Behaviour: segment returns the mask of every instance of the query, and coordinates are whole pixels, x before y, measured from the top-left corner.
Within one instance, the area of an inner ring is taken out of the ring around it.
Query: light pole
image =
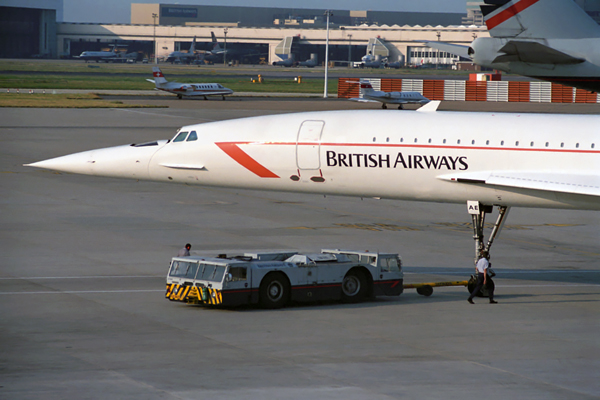
[[[159,16],[155,13],[152,13],[153,23],[154,35],[153,33],[154,39],[154,63],[157,64],[158,62],[156,51],[157,48],[156,43],[156,20],[158,17]]]
[[[439,49],[436,49],[436,56],[437,54],[436,61],[436,70],[439,69]],[[439,32],[438,30],[436,34],[438,42],[440,41],[441,34],[440,30]]]
[[[329,41],[329,18],[334,14],[329,10],[327,10],[324,15],[326,15],[326,38],[325,61],[325,73],[324,94],[324,98],[328,98],[328,63],[329,57],[328,53]]]
[[[348,48],[348,67],[351,68],[351,42],[352,34],[348,34],[349,45]]]
[[[223,63],[225,67],[226,65],[226,55],[227,51],[226,44],[226,37],[228,32],[228,28],[224,28],[224,46],[223,59]]]

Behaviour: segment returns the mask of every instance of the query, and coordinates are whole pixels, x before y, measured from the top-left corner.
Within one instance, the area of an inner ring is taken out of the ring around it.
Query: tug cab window
[[[173,142],[181,142],[185,140],[189,132],[185,131],[184,132],[180,132],[173,140]]]

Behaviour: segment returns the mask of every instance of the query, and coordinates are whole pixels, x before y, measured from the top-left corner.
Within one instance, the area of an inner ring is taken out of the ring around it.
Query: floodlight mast
[[[329,18],[334,14],[329,10],[327,10],[324,15],[326,15],[326,38],[325,61],[325,72],[324,76],[325,80],[324,85],[324,98],[328,98],[328,65],[329,59],[328,55],[329,39]]]

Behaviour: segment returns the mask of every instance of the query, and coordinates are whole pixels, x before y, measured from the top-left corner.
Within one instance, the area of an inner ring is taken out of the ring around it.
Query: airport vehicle
[[[156,87],[156,90],[166,91],[177,95],[179,99],[186,97],[196,97],[201,96],[206,100],[208,96],[222,96],[223,100],[225,100],[225,96],[233,93],[233,90],[224,87],[220,84],[216,83],[186,83],[168,82],[161,71],[159,67],[153,67],[153,74],[155,80],[147,79],[147,81],[154,83]]]
[[[328,111],[261,116],[192,125],[181,128],[172,139],[87,151],[28,164],[33,167],[82,174],[222,187],[466,204],[473,221],[476,257],[484,249],[489,251],[494,239],[501,230],[511,206],[567,209],[600,210],[600,115],[442,112],[436,111],[439,101],[432,101],[415,111],[395,114],[380,110]],[[498,215],[489,239],[484,243],[483,227],[486,215],[493,212],[494,206],[498,207]]]
[[[348,81],[348,83],[355,83],[360,85],[360,89],[363,97],[359,98],[351,98],[350,101],[365,102],[378,102],[382,103],[382,109],[387,109],[387,104],[397,104],[399,109],[403,109],[403,104],[419,104],[423,105],[428,103],[430,100],[423,96],[421,93],[412,91],[400,92],[387,92],[374,90],[370,82],[366,81],[362,81],[358,82],[354,81]]]
[[[476,38],[469,47],[433,41],[425,43],[430,47],[450,52],[469,59],[481,66],[568,85],[596,92],[600,91],[600,26],[572,0],[485,0],[481,8],[491,38]]]
[[[172,64],[176,62],[182,63],[189,64],[193,62],[198,59],[199,55],[195,53],[196,41],[196,37],[194,36],[192,43],[188,52],[176,51],[170,53],[167,58],[165,62],[169,62]]]
[[[316,254],[299,254],[291,252],[247,253],[242,256],[211,258],[193,256],[173,258],[168,272],[166,296],[169,300],[197,304],[232,306],[260,303],[264,308],[281,308],[291,301],[341,300],[345,302],[358,302],[372,296],[397,296],[403,292],[403,276],[400,257],[396,254],[385,254],[343,250],[323,250]]]

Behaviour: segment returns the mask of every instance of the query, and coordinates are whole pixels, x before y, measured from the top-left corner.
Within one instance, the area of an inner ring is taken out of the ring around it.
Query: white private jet
[[[440,101],[433,101],[414,112],[392,113],[376,110],[328,111],[264,116],[192,125],[181,128],[172,139],[93,150],[33,163],[28,166],[72,173],[143,180],[223,187],[467,204],[473,219],[477,251],[490,248],[512,206],[591,210],[600,210],[600,115],[569,115],[447,112],[435,111]],[[499,217],[487,243],[483,239],[483,221],[494,205],[499,208]],[[479,129],[465,129],[465,120],[471,126]],[[375,133],[372,128],[375,122],[379,128]]]
[[[600,91],[600,26],[572,0],[486,0],[480,7],[491,38],[476,38],[469,47],[433,41],[425,43],[430,47],[453,53],[472,60],[478,65],[597,92]]]
[[[159,67],[153,67],[153,75],[155,79],[147,79],[147,81],[154,83],[156,87],[156,90],[166,91],[177,95],[179,99],[186,97],[194,97],[201,96],[206,100],[208,96],[222,96],[223,100],[225,100],[225,96],[233,93],[233,90],[224,87],[220,84],[216,83],[186,83],[168,82],[161,71]]]
[[[352,101],[363,102],[378,102],[382,103],[382,109],[387,109],[387,104],[397,104],[399,109],[403,109],[403,104],[419,104],[423,105],[428,103],[431,101],[421,94],[421,93],[413,91],[397,92],[387,92],[374,90],[370,82],[366,81],[362,81],[358,82],[354,81],[346,81],[349,83],[355,83],[360,85],[360,89],[363,97],[348,99]]]

